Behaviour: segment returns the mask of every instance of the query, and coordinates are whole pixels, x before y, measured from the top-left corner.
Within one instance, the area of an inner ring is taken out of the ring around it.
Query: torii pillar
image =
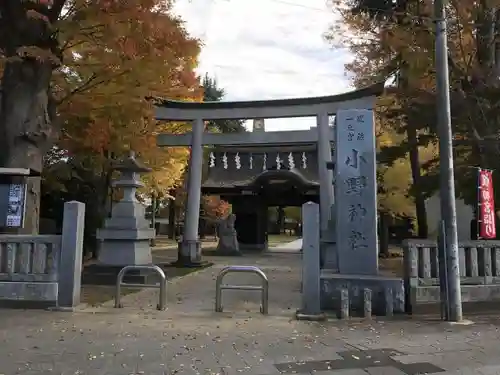
[[[197,266],[201,265],[201,244],[198,237],[201,197],[202,172],[203,168],[203,142],[204,122],[202,118],[198,118],[193,121],[192,131],[191,150],[188,169],[187,200],[185,210],[184,223],[184,231],[181,242],[179,243],[178,258],[177,262],[181,265],[186,266]]]

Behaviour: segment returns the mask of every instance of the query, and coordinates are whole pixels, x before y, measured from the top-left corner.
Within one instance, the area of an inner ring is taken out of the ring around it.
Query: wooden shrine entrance
[[[202,185],[202,194],[217,195],[232,204],[232,211],[236,216],[236,229],[241,249],[261,250],[267,248],[268,206],[299,206],[309,201],[319,202],[320,191],[319,186],[317,148],[315,143],[282,147],[264,146],[256,146],[246,147],[236,146],[216,147],[209,153],[207,177]]]

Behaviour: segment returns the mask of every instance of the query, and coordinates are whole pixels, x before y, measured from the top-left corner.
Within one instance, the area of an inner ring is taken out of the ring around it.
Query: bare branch
[[[129,73],[131,71],[128,69],[120,72],[110,77],[104,78],[99,79],[98,75],[95,73],[90,76],[83,84],[72,90],[56,103],[59,105],[66,101],[71,97],[76,94],[82,93],[82,92],[90,90],[102,84],[110,83],[115,79],[119,77]]]

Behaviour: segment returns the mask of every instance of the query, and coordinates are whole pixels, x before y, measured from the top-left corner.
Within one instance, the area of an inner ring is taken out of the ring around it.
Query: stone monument
[[[121,172],[120,178],[113,183],[113,187],[119,187],[123,189],[123,198],[113,206],[111,217],[106,220],[103,228],[97,231],[97,237],[101,242],[98,257],[99,264],[114,266],[139,265],[152,264],[150,241],[155,236],[154,229],[150,228],[150,223],[145,218],[145,206],[136,199],[136,189],[143,186],[139,174],[148,172],[152,170],[136,160],[134,152],[130,152],[129,156],[116,164],[113,169]]]
[[[371,290],[374,314],[385,311],[387,302],[385,296],[392,295],[393,311],[404,312],[404,289],[402,279],[380,275],[378,268],[377,203],[375,127],[372,110],[339,110],[336,115],[335,180],[335,233],[334,233],[337,251],[338,270],[324,269],[321,274],[322,295],[321,297],[323,309],[335,309],[339,307],[340,291],[348,293],[351,309],[362,311],[364,290]]]
[[[370,275],[377,274],[378,270],[377,212],[376,191],[376,151],[375,144],[374,123],[372,111],[339,111],[337,117],[336,140],[336,175],[335,194],[337,198],[336,205],[336,240],[338,251],[338,265],[340,273]]]
[[[235,227],[236,216],[234,214],[230,214],[226,219],[220,219],[217,223],[217,231],[219,239],[216,251],[218,254],[231,255],[241,255]]]

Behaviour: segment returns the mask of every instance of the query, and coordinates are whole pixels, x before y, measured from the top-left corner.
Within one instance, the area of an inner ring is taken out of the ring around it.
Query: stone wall
[[[84,218],[85,204],[78,202],[66,202],[64,209],[63,229],[61,235],[0,235],[0,307],[54,307],[64,309],[72,309],[80,303],[80,286],[82,263]]]

